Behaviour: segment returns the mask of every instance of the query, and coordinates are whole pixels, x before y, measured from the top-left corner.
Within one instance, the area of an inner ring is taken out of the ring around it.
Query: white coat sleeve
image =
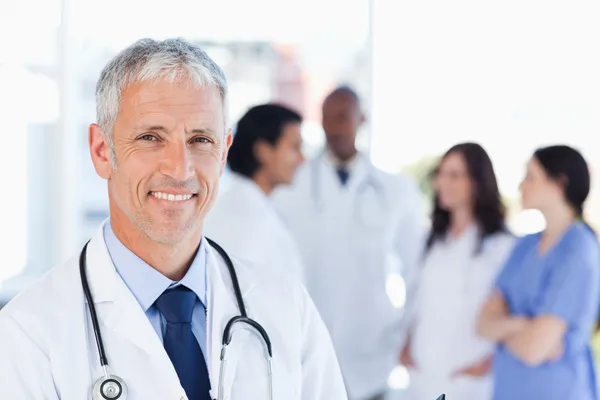
[[[26,331],[10,316],[0,314],[0,399],[55,400],[59,400],[53,381],[49,359]]]
[[[402,191],[402,201],[403,211],[397,225],[395,241],[395,248],[402,261],[402,276],[405,282],[406,294],[406,299],[401,326],[403,336],[407,334],[416,313],[416,297],[419,283],[420,267],[426,239],[427,231],[425,223],[421,193],[415,183],[407,178]],[[402,342],[406,339],[403,337]]]
[[[348,400],[340,368],[329,333],[312,300],[302,287],[302,392],[301,396],[302,400]]]

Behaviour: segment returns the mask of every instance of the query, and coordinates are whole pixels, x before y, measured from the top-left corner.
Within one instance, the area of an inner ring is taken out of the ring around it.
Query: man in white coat
[[[205,221],[204,230],[206,236],[215,240],[235,256],[256,265],[268,265],[285,272],[303,282],[303,271],[300,253],[294,238],[277,213],[272,203],[270,196],[275,187],[292,183],[297,167],[304,161],[302,153],[301,116],[292,110],[278,104],[264,104],[250,108],[238,122],[232,145],[229,151],[227,162],[232,172],[227,188],[220,193],[218,200]]]
[[[382,399],[385,395],[389,373],[398,364],[398,357],[405,334],[403,326],[401,303],[403,297],[411,295],[411,278],[422,248],[423,224],[420,195],[416,184],[406,177],[390,175],[374,167],[366,156],[358,152],[355,146],[356,133],[364,119],[358,96],[349,87],[341,87],[330,93],[323,105],[323,126],[326,136],[327,145],[323,152],[302,167],[292,188],[279,190],[275,197],[277,206],[298,241],[306,271],[306,286],[329,330],[339,359],[349,396],[353,400]],[[398,276],[403,276],[405,285],[395,286],[390,283],[401,281]]]
[[[311,301],[300,285],[274,270],[233,262],[240,291],[234,292],[235,280],[228,267],[225,258],[203,235],[203,222],[215,199],[231,140],[227,119],[227,82],[221,69],[199,48],[180,39],[158,41],[143,39],[121,52],[103,69],[96,90],[98,124],[89,127],[89,149],[96,172],[107,182],[111,216],[89,243],[86,250],[53,270],[15,298],[0,313],[0,398],[36,400],[127,399],[131,400],[202,399],[279,399],[326,400],[347,398],[329,335]],[[265,344],[252,330],[235,329],[223,361],[221,351],[224,329],[231,318],[240,315],[245,307],[248,316],[265,328],[272,346],[272,398],[269,391]],[[101,332],[106,361],[96,345],[94,330]],[[86,273],[90,296],[85,297],[80,269]],[[105,383],[105,377],[119,377]],[[92,390],[96,381],[103,385]]]

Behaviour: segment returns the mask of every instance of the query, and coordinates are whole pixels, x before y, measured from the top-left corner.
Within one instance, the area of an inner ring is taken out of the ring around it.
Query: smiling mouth
[[[189,200],[196,195],[194,194],[177,194],[161,192],[150,192],[150,196],[151,195],[158,199],[173,202],[181,202]]]

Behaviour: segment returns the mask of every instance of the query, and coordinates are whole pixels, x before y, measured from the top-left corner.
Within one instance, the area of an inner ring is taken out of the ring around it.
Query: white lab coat
[[[49,400],[53,399],[72,400],[90,399],[93,382],[102,375],[92,329],[82,291],[76,255],[65,264],[54,268],[42,279],[20,294],[0,312],[0,399]],[[271,337],[274,354],[273,363],[274,399],[326,400],[347,398],[331,342],[316,310],[301,286],[277,272],[245,264],[235,267],[249,316],[261,323]],[[111,372],[121,377],[129,387],[129,400],[178,400],[186,398],[175,371],[155,331],[135,298],[118,275],[111,261],[100,230],[88,245],[87,271]],[[267,399],[268,382],[263,344],[251,330],[236,329],[227,354],[228,358],[225,383],[225,399]],[[207,321],[208,343],[207,355],[213,399],[218,385],[222,331],[230,318],[239,314],[226,264],[211,247],[208,258]]]
[[[485,239],[480,254],[474,254],[478,240],[478,229],[473,225],[459,237],[436,242],[424,258],[420,269],[421,275],[415,303],[416,307],[411,338],[411,352],[417,370],[410,370],[409,400],[432,400],[444,392],[449,399],[474,400],[491,400],[492,381],[490,375],[482,378],[463,376],[454,378],[450,376],[458,370],[472,365],[493,353],[494,345],[476,335],[476,321],[480,308],[490,292],[496,277],[510,253],[516,239],[510,233],[497,233]]]
[[[416,184],[406,177],[389,175],[377,169],[362,155],[355,160],[348,182],[342,188],[332,162],[322,155],[302,166],[292,187],[279,190],[274,196],[274,201],[298,242],[305,267],[306,286],[330,332],[340,363],[350,399],[361,400],[386,390],[389,373],[397,364],[403,340],[402,309],[393,306],[386,292],[387,278],[393,274],[401,274],[406,278],[412,273],[417,262],[422,235],[421,197]]]
[[[290,274],[303,282],[303,271],[300,254],[295,240],[277,213],[271,200],[252,180],[238,174],[232,173],[227,187],[221,194],[204,222],[204,232],[206,236],[214,240],[225,248],[233,256],[256,265],[268,265]]]

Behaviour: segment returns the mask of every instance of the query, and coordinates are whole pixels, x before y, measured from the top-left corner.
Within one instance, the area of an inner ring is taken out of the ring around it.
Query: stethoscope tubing
[[[272,362],[273,355],[271,341],[265,329],[256,321],[248,317],[234,265],[230,257],[222,247],[209,238],[205,238],[211,247],[215,249],[224,260],[230,276],[234,293],[240,314],[230,319],[226,325],[223,332],[218,385],[217,400],[222,399],[224,394],[224,381],[227,349],[232,340],[236,325],[243,324],[249,327],[259,334],[265,347],[268,372],[269,388],[269,399],[273,400],[273,385]],[[127,387],[125,383],[121,378],[110,374],[108,360],[105,350],[98,318],[86,273],[87,264],[86,259],[89,240],[84,246],[80,254],[79,265],[82,288],[85,299],[87,303],[96,343],[97,351],[103,375],[93,386],[99,393],[98,400],[109,400],[126,399]],[[119,392],[115,396],[110,397],[102,391],[107,385]]]

